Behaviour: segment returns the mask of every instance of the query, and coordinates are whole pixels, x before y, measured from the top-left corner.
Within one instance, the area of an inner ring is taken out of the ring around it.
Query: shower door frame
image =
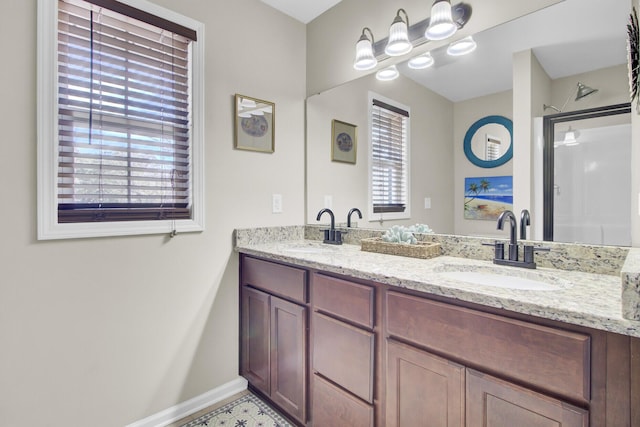
[[[544,138],[543,163],[543,241],[553,241],[554,219],[554,156],[555,124],[571,121],[588,119],[627,113],[631,112],[631,103],[624,103],[595,108],[554,114],[548,115],[543,117],[543,132]]]

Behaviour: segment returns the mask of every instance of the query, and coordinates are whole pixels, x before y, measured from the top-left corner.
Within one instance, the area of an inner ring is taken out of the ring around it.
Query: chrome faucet
[[[330,229],[324,231],[324,238],[323,242],[329,244],[342,244],[342,232],[335,230],[335,217],[333,212],[329,208],[325,208],[320,210],[317,216],[317,221],[320,221],[321,217],[324,213],[328,213],[330,216]]]
[[[530,214],[528,210],[524,208],[521,212],[520,225],[520,238],[521,240],[525,240],[527,239],[526,235],[527,231],[526,227],[530,225]]]
[[[353,208],[348,212],[347,221],[347,228],[350,228],[351,226],[351,216],[353,213],[357,213],[359,217],[359,219],[363,219],[361,211],[357,208]]]
[[[516,218],[514,214],[510,210],[505,210],[499,215],[497,222],[497,229],[503,230],[503,227],[505,218],[508,218],[510,223],[510,241],[509,245],[508,256],[510,261],[518,261],[517,231],[517,227]]]

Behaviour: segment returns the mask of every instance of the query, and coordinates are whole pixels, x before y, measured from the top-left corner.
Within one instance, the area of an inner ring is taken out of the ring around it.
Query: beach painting
[[[501,213],[506,210],[513,210],[513,176],[497,176],[495,177],[465,177],[464,207],[464,219],[475,220],[496,220]]]

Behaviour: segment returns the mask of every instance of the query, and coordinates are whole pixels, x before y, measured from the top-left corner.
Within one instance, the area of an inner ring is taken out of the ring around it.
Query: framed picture
[[[465,177],[464,207],[464,219],[473,220],[496,220],[501,213],[506,210],[513,210],[513,176],[494,176],[492,177]]]
[[[356,164],[357,135],[357,126],[334,119],[332,123],[331,157],[332,161]]]
[[[235,142],[234,147],[238,149],[270,153],[274,153],[274,140],[275,104],[270,102],[238,94],[235,94]]]

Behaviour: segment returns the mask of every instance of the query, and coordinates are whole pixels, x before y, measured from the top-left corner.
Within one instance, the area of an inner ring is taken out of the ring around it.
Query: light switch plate
[[[272,194],[272,213],[282,213],[283,211],[282,199],[282,195],[280,194]]]
[[[424,202],[424,209],[431,209],[431,198],[429,197],[425,197]]]
[[[324,208],[332,209],[332,196],[330,195],[325,195],[324,198]]]

